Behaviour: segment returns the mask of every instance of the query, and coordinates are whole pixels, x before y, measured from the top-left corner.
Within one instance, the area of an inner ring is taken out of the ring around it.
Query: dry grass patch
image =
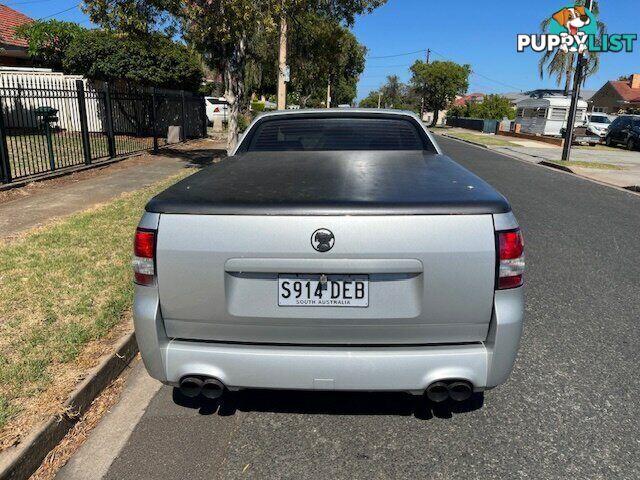
[[[0,299],[0,449],[15,443],[34,424],[59,408],[78,381],[99,359],[102,350],[108,350],[123,332],[112,340],[108,334],[128,316],[131,305],[132,291],[130,264],[133,232],[146,202],[150,197],[192,172],[186,171],[156,185],[125,195],[105,205],[73,215],[58,223],[34,231],[22,237],[0,245],[0,283],[3,287]]]
[[[514,143],[499,137],[495,135],[488,135],[476,134],[457,132],[445,132],[450,136],[463,140],[471,141],[482,144],[488,146],[519,146]]]
[[[552,163],[560,166],[571,167],[576,167],[596,169],[609,170],[624,170],[624,168],[620,166],[613,164],[597,162],[585,161],[551,161],[548,163]]]

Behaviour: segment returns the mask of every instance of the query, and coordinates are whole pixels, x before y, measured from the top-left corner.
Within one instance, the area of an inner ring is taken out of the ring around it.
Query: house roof
[[[453,101],[453,105],[458,106],[464,106],[466,102],[471,102],[476,101],[481,98],[485,98],[486,94],[478,92],[477,92],[462,96],[458,98]]]
[[[640,89],[632,89],[629,81],[610,81],[610,83],[623,100],[631,102],[640,102]]]
[[[0,4],[0,43],[7,45],[18,47],[27,47],[28,45],[26,39],[20,39],[15,37],[15,29],[19,26],[33,21],[33,19],[23,14],[4,5]]]

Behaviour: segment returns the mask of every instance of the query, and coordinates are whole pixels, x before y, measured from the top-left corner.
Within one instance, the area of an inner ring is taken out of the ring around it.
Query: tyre
[[[605,140],[606,145],[610,147],[614,146],[612,140],[610,136],[607,136]]]
[[[629,151],[633,151],[635,150],[637,145],[635,140],[633,139],[635,138],[629,138],[627,142],[627,148]]]

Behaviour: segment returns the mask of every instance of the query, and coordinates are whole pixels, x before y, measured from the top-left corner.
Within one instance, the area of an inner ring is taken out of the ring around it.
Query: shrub
[[[144,85],[175,89],[198,90],[202,79],[202,70],[198,57],[184,45],[175,42],[160,33],[138,36],[98,30],[90,30],[75,38],[70,44],[65,54],[64,65],[66,70],[93,79],[113,82],[126,81]]]

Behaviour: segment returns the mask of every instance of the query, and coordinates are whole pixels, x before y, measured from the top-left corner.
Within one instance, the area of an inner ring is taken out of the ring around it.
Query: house
[[[609,114],[617,114],[632,109],[636,109],[640,108],[640,74],[633,74],[628,80],[618,81],[608,81],[589,101],[590,108],[595,112],[599,112]]]
[[[484,93],[476,92],[466,95],[457,97],[453,102],[453,106],[463,106],[467,103],[482,103],[486,95]]]
[[[0,66],[32,66],[33,62],[29,58],[27,52],[27,41],[24,39],[15,38],[15,29],[19,26],[34,20],[23,14],[4,5],[0,4]]]

